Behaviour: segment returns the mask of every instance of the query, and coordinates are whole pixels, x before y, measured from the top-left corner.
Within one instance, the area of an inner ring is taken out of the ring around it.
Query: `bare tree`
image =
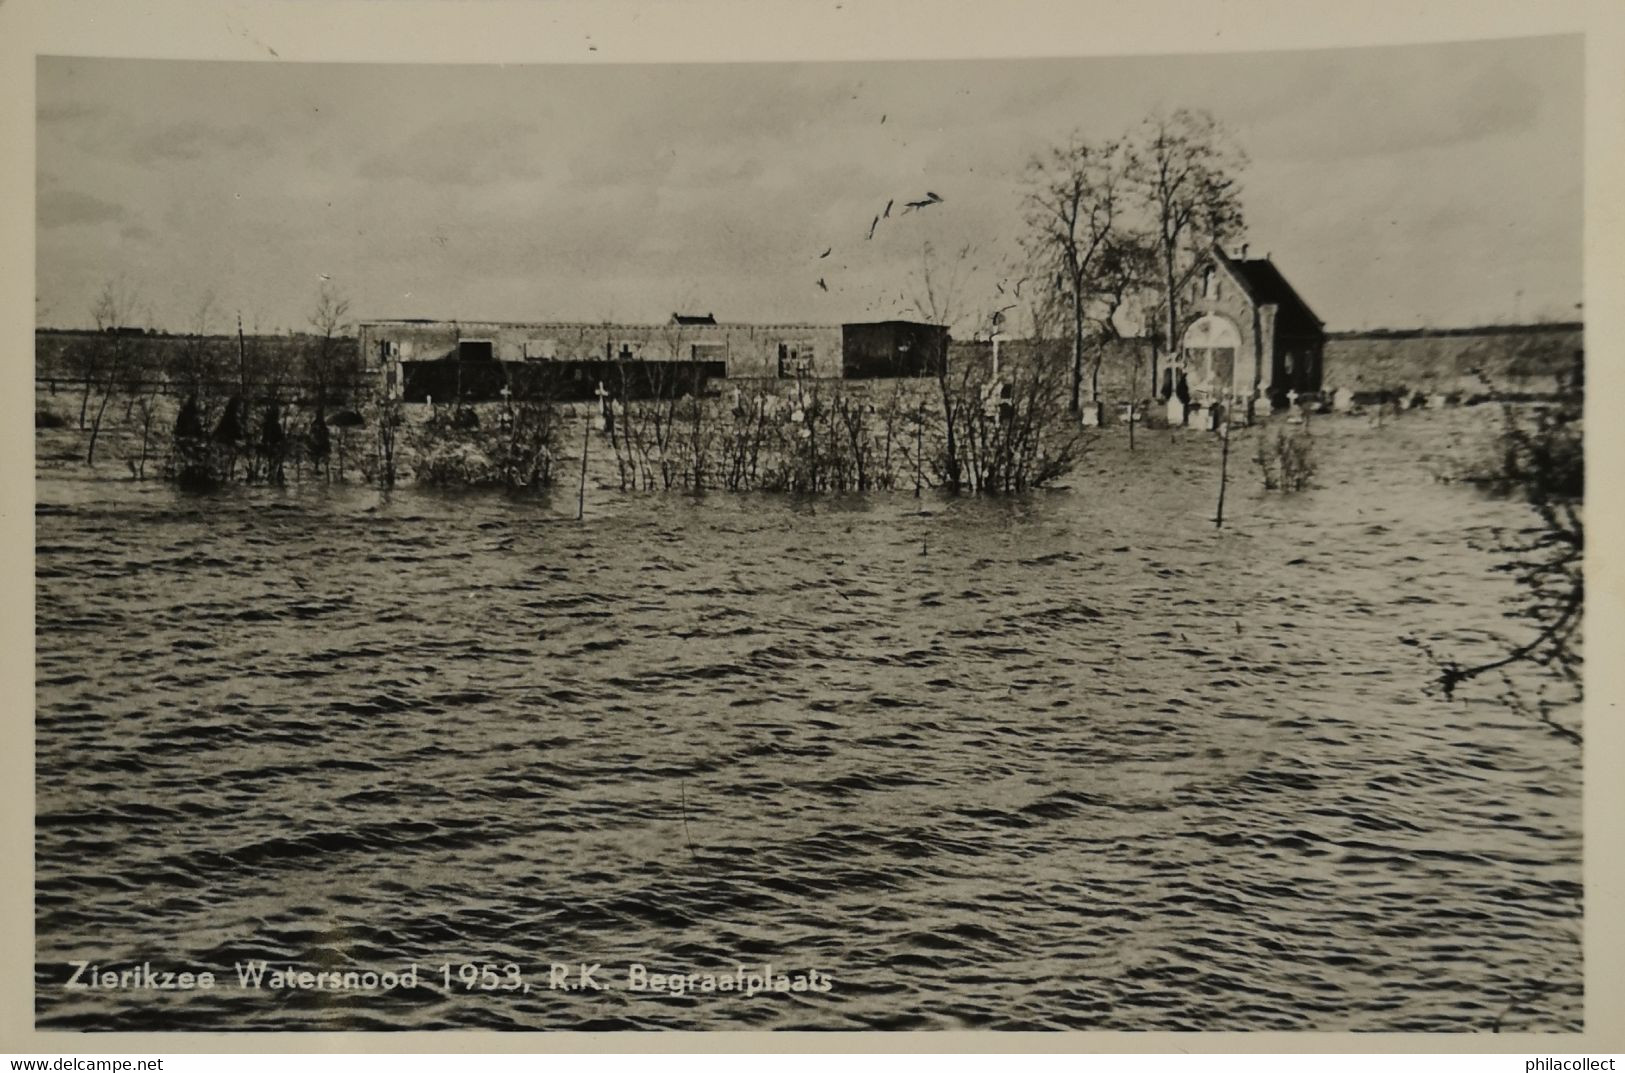
[[[1226,129],[1207,111],[1180,109],[1168,115],[1156,114],[1145,121],[1133,150],[1132,170],[1137,196],[1148,222],[1159,263],[1167,349],[1170,354],[1179,346],[1179,293],[1192,277],[1205,250],[1239,232],[1243,225],[1239,180],[1249,161]],[[1157,368],[1153,357],[1153,389]]]
[[[128,356],[119,379],[120,388],[126,395],[125,423],[131,424],[132,415],[139,419],[140,438],[139,453],[135,460],[125,459],[131,473],[138,480],[145,479],[145,469],[154,445],[154,433],[160,412],[159,399],[165,388],[165,366],[169,358],[168,350],[149,339]]]
[[[1102,277],[1102,266],[1111,261],[1110,282],[1115,283],[1130,261],[1121,254],[1108,258],[1108,251],[1129,247],[1117,237],[1126,216],[1130,158],[1122,142],[1091,143],[1076,139],[1033,159],[1028,166],[1026,246],[1043,278],[1053,277],[1071,315],[1073,353],[1070,412],[1078,413],[1083,376],[1086,326],[1091,298],[1113,290]],[[1098,402],[1098,362],[1091,393]],[[1119,296],[1111,312],[1124,300]]]
[[[183,398],[190,397],[203,402],[211,393],[212,382],[218,379],[217,352],[210,335],[213,320],[217,310],[215,295],[211,291],[204,294],[196,305],[186,326],[186,333],[170,350],[166,374],[173,392]]]
[[[915,281],[913,304],[918,314],[929,323],[946,326],[951,331],[960,312],[961,296],[969,272],[967,268],[975,248],[968,244],[960,247],[947,265],[940,263],[932,243],[922,245],[920,274]],[[943,410],[945,453],[943,477],[952,492],[958,493],[963,485],[958,438],[966,392],[955,389],[945,342],[943,354],[931,356],[930,367],[935,369]],[[968,376],[968,369],[960,378]]]
[[[286,386],[296,371],[290,367],[290,356],[298,353],[291,331],[288,343],[280,345],[273,331],[262,326],[259,311],[250,309],[246,326],[240,310],[236,322],[236,359],[238,384],[236,396],[246,408],[259,400],[281,401]]]
[[[85,365],[87,375],[81,419],[93,391],[100,392],[100,401],[90,425],[86,461],[87,465],[94,465],[96,447],[108,405],[121,384],[129,378],[132,368],[142,363],[150,342],[143,327],[139,323],[142,308],[136,292],[123,280],[109,280],[92,303],[92,315],[97,335],[90,348],[95,356]]]
[[[1099,258],[1088,315],[1097,344],[1094,360],[1091,367],[1090,397],[1098,402],[1100,398],[1100,373],[1106,348],[1124,338],[1118,318],[1120,311],[1137,304],[1136,297],[1155,287],[1157,254],[1150,233],[1120,227],[1110,236]],[[1133,356],[1133,377],[1137,385],[1139,354]],[[1136,392],[1131,390],[1131,401]]]
[[[318,411],[326,407],[337,384],[350,381],[353,370],[345,338],[350,326],[348,318],[351,307],[351,300],[329,281],[324,280],[317,289],[316,302],[308,321],[316,336],[313,346],[308,349],[305,362],[304,377],[312,392]]]
[[[65,349],[64,358],[67,368],[79,382],[81,395],[78,426],[81,431],[86,430],[89,401],[100,375],[100,363],[105,359],[100,339],[70,341]]]

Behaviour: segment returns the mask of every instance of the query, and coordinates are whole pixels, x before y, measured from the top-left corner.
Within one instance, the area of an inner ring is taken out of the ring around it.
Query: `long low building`
[[[607,383],[609,390],[643,394],[710,380],[848,379],[936,375],[950,344],[946,327],[904,320],[842,325],[717,323],[714,317],[676,314],[663,324],[469,321],[406,319],[364,321],[358,325],[359,347],[367,367],[377,373],[386,396],[416,403],[433,398],[491,398],[505,389],[546,379],[555,396],[584,397]]]

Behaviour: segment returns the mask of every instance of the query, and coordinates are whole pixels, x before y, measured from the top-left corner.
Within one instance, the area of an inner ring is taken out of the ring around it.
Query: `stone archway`
[[[1186,377],[1192,397],[1205,402],[1229,395],[1234,391],[1235,364],[1242,345],[1240,331],[1230,319],[1219,314],[1208,313],[1198,318],[1187,327],[1181,339],[1179,364]]]

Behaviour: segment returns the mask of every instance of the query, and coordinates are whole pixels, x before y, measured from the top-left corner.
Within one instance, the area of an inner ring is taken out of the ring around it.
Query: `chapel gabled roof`
[[[1229,268],[1255,305],[1275,304],[1279,310],[1276,323],[1278,331],[1290,334],[1323,334],[1324,324],[1291,285],[1270,259],[1229,258],[1220,248],[1214,247],[1214,257]]]

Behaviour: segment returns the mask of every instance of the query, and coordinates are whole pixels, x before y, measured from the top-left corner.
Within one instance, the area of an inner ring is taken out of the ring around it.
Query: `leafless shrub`
[[[90,420],[85,464],[94,466],[97,446],[108,407],[114,396],[122,392],[133,402],[132,383],[138,385],[149,372],[148,365],[152,351],[150,338],[140,322],[146,319],[140,300],[128,284],[120,279],[105,284],[92,305],[92,315],[96,330],[96,338],[84,342],[78,349],[80,372],[84,379],[80,413],[80,428],[85,429],[87,411],[94,395],[100,398]]]
[[[757,487],[764,451],[771,439],[767,394],[759,390],[745,391],[735,387],[731,400],[721,414],[720,452],[721,468],[719,479],[722,487],[730,491],[741,491]]]
[[[373,399],[367,408],[368,424],[373,430],[373,449],[367,468],[367,479],[372,483],[385,490],[393,488],[399,477],[398,445],[404,420],[403,407],[399,400],[379,396]]]
[[[1267,429],[1256,441],[1254,461],[1259,468],[1265,489],[1294,493],[1309,487],[1316,470],[1313,438],[1307,427],[1290,430],[1277,428],[1272,437]]]
[[[1010,363],[995,381],[986,371],[971,363],[943,375],[943,425],[953,424],[955,433],[950,440],[945,427],[930,464],[938,482],[949,489],[984,494],[1009,494],[1043,486],[1070,472],[1082,456],[1086,440],[1070,410],[1069,362],[1059,347],[1039,347],[1024,361]]]
[[[559,453],[559,436],[561,425],[559,410],[548,400],[526,399],[503,407],[492,427],[480,438],[485,456],[490,460],[495,479],[511,491],[542,489],[552,484]]]
[[[610,388],[612,412],[617,414],[610,440],[616,456],[622,489],[670,490],[687,467],[680,464],[674,448],[680,417],[687,417],[691,431],[694,422],[704,420],[698,410],[679,415],[679,400],[683,393],[683,386],[671,370],[661,363],[649,363],[644,368],[627,363],[619,369],[615,384]]]
[[[158,416],[158,402],[155,394],[143,393],[135,399],[136,416],[140,429],[140,440],[139,453],[136,459],[125,459],[131,473],[137,480],[144,480],[146,476],[146,465],[152,450],[153,442],[152,432]]]

